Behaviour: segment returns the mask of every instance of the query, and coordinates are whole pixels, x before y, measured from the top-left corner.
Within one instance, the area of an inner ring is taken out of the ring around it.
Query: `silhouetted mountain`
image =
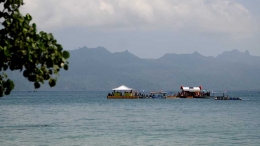
[[[127,51],[114,53],[111,53],[103,47],[91,48],[85,47],[70,51],[71,55],[69,62],[70,62],[68,71],[61,71],[58,80],[58,82],[55,88],[51,88],[47,86],[43,86],[40,90],[87,90],[91,91],[96,90],[101,90],[106,91],[123,84],[139,90],[151,90],[156,91],[160,90],[171,91],[178,91],[180,86],[198,86],[202,85],[205,88],[212,90],[260,90],[260,83],[259,79],[260,75],[260,57],[250,55],[248,51],[243,53],[236,50],[224,52],[216,57],[207,57],[195,52],[191,54],[166,54],[162,57],[158,59],[145,59],[139,58]],[[33,89],[33,85],[21,79],[23,77],[16,78],[15,76],[16,90],[28,90],[28,88]]]
[[[249,53],[249,51],[245,51],[245,53],[239,51],[235,49],[235,50],[223,52],[222,54],[217,56],[216,58],[219,60],[227,62],[233,62],[245,64],[250,65],[256,65],[258,66],[257,62],[258,64],[260,61],[260,57],[256,56],[251,56]]]

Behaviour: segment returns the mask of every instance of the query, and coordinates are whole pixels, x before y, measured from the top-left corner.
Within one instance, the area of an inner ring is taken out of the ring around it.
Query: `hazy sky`
[[[33,16],[33,20],[37,25],[39,31],[51,32],[61,45],[62,44],[65,50],[72,50],[83,46],[92,47],[102,46],[106,48],[111,52],[121,52],[127,50],[137,56],[144,58],[158,58],[167,53],[175,53],[179,54],[186,53],[192,53],[197,51],[203,55],[210,56],[215,56],[225,51],[236,49],[243,51],[249,50],[251,55],[260,56],[260,0],[24,0],[25,4],[22,8],[23,13],[29,13]]]

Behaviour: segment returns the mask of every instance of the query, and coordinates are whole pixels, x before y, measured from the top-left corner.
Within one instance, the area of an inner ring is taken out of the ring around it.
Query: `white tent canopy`
[[[200,87],[182,87],[183,92],[184,91],[195,92],[200,92],[201,91]]]
[[[134,89],[128,87],[124,85],[122,85],[118,87],[111,90],[122,91],[130,91]]]

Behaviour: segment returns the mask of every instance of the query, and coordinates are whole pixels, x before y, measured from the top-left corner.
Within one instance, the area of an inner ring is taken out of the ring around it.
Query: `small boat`
[[[233,97],[233,98],[226,96],[228,97],[218,96],[220,97],[216,97],[215,100],[242,100],[242,99],[238,97]]]
[[[167,92],[151,92],[150,96],[148,97],[152,98],[165,99],[167,96]]]
[[[215,100],[243,100],[241,98],[237,97],[230,97],[227,95],[227,91],[221,92],[214,92],[212,91],[213,96],[217,94],[222,94],[222,96],[217,96],[216,95]]]

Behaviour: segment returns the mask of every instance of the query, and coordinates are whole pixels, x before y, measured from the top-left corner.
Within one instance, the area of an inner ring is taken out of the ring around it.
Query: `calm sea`
[[[0,99],[0,145],[3,146],[131,146],[135,145],[146,146],[177,146],[181,145],[186,146],[214,146],[225,145],[246,146],[244,145],[256,146],[260,145],[260,92],[230,92],[229,95],[235,97],[241,97],[242,101],[219,101],[212,99],[138,99],[128,100],[106,99],[107,92],[12,92],[11,96],[6,96]]]

